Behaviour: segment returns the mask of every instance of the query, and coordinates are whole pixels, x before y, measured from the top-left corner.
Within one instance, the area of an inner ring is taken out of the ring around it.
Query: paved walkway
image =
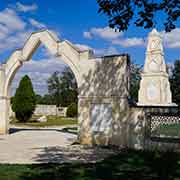
[[[105,157],[110,155],[114,153],[114,152],[107,149],[93,148],[85,146],[75,145],[70,145],[76,140],[77,136],[76,134],[72,133],[63,132],[63,130],[58,128],[54,129],[47,128],[43,129],[30,129],[13,129],[13,133],[6,135],[0,135],[0,163],[21,164],[44,163],[50,163],[48,162],[57,163],[70,162],[74,161],[87,162],[92,162],[103,159]]]

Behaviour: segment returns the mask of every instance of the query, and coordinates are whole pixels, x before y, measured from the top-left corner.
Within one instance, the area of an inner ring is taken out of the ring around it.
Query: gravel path
[[[21,164],[44,163],[59,163],[76,161],[83,162],[94,162],[102,159],[114,153],[112,150],[99,148],[98,147],[94,148],[86,146],[76,145],[70,145],[77,139],[77,135],[73,133],[64,133],[61,128],[59,130],[58,128],[54,129],[50,128],[32,129],[23,129],[14,129],[12,134],[6,135],[0,135],[0,163],[17,164]]]

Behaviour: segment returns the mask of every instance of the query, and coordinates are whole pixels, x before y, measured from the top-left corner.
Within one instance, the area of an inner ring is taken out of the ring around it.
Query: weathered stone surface
[[[172,97],[170,87],[169,79],[168,74],[166,69],[166,65],[164,59],[164,54],[163,49],[162,40],[159,33],[158,33],[156,29],[152,29],[154,30],[149,34],[148,41],[146,56],[146,58],[144,68],[140,85],[138,101],[138,105],[147,106],[175,106],[175,105],[172,101]]]
[[[39,122],[47,122],[47,117],[45,116],[43,116],[39,118],[36,120]]]

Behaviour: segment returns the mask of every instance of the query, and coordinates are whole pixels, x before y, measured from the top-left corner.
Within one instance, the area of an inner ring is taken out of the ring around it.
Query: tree
[[[12,102],[12,109],[15,113],[16,117],[19,121],[24,122],[28,121],[31,117],[35,109],[36,105],[36,96],[34,92],[32,84],[30,79],[26,74],[21,80],[19,86],[16,91],[15,95]]]
[[[96,0],[99,5],[99,13],[103,13],[108,16],[109,25],[111,28],[115,28],[121,31],[127,30],[130,24],[130,21],[134,19],[134,24],[137,26],[145,28],[151,28],[155,26],[156,24],[155,18],[155,14],[160,12],[163,13],[163,17],[166,17],[166,19],[161,18],[161,22],[163,22],[165,29],[166,32],[169,32],[176,27],[175,22],[176,24],[180,15],[180,1],[178,0],[160,0],[156,1],[150,0]]]
[[[62,84],[62,98],[64,106],[68,106],[69,105],[72,103],[77,103],[78,99],[77,97],[78,95],[78,90],[76,81],[75,77],[73,73],[70,69],[71,68],[66,67],[64,71],[63,70],[61,78]]]
[[[43,97],[41,95],[37,94],[36,95],[36,103],[39,104],[43,104]]]
[[[49,94],[45,94],[42,98],[42,103],[40,104],[52,105],[56,105],[56,100],[53,96]]]
[[[46,94],[42,96],[37,94],[36,97],[36,104],[43,104],[48,105],[52,105],[56,104],[55,101],[55,100],[50,94]]]
[[[173,102],[178,103],[176,104],[180,105],[180,60],[176,60],[174,64],[174,68],[172,72],[172,76],[170,78],[171,88],[172,94],[172,98]]]
[[[78,108],[76,103],[73,103],[69,105],[67,109],[66,116],[69,117],[77,117],[78,113]]]
[[[75,78],[73,72],[67,67],[62,73],[58,72],[54,72],[50,78],[48,80],[48,91],[49,93],[53,98],[55,100],[55,104],[59,107],[60,106],[67,106],[74,102],[77,103],[77,94],[78,94],[77,90],[77,86]]]
[[[130,71],[130,99],[133,101],[137,102],[138,100],[138,94],[140,83],[141,76],[142,66],[132,63],[131,62]]]
[[[61,103],[62,98],[61,95],[61,89],[62,89],[61,85],[60,72],[56,72],[58,71],[54,72],[50,78],[49,78],[47,82],[48,84],[48,91],[51,96],[54,97],[56,106],[59,107]]]

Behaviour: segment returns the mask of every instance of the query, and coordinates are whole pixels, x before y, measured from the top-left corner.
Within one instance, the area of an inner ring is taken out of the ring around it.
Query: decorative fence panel
[[[170,139],[168,140],[172,139],[176,139],[180,140],[180,114],[174,113],[149,113],[147,114],[148,126],[148,135],[152,140],[155,139]]]

